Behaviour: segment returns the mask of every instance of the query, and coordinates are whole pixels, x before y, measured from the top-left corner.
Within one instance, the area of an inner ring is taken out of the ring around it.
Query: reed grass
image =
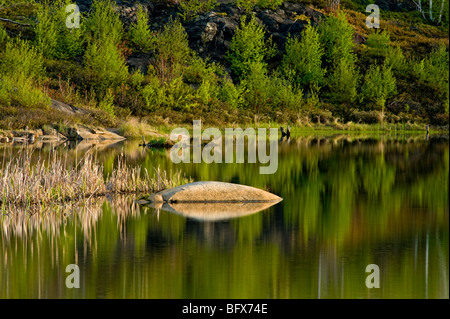
[[[32,161],[32,149],[23,148],[19,153],[9,160],[0,164],[0,210],[4,215],[14,211],[19,207],[24,207],[32,210],[70,201],[88,200],[92,198],[112,194],[127,194],[150,193],[177,186],[192,181],[177,172],[170,174],[157,168],[153,169],[155,173],[152,177],[147,169],[137,166],[133,167],[126,165],[124,154],[120,155],[116,167],[109,176],[104,177],[103,166],[96,161],[92,152],[88,152],[71,167],[67,163],[67,157],[57,152],[51,152],[47,158],[43,158],[39,155],[37,161]]]

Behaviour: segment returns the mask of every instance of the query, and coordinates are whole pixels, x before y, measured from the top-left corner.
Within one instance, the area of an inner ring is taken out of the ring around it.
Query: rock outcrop
[[[148,196],[148,201],[142,200],[137,203],[146,204],[155,209],[159,209],[194,219],[208,221],[214,221],[234,218],[256,213],[266,209],[283,200],[280,197],[269,192],[249,186],[230,183],[210,181],[203,181],[199,182],[195,182],[169,189]]]
[[[238,8],[235,3],[228,0],[219,0],[220,5],[209,12],[201,14],[189,21],[182,22],[188,35],[190,47],[204,58],[209,57],[212,61],[225,62],[226,53],[230,47],[231,40],[240,24],[241,18],[245,13],[242,9]],[[298,35],[308,23],[315,25],[324,17],[322,13],[299,3],[284,2],[278,9],[274,10],[255,7],[252,13],[266,30],[267,37],[271,36],[274,43],[282,50],[289,34]],[[179,6],[171,2],[147,1],[132,1],[116,0],[117,10],[123,23],[126,28],[137,19],[136,13],[139,3],[149,12],[150,28],[154,31],[161,30],[169,20],[177,17],[181,11]],[[133,69],[139,69],[146,71],[148,60],[148,56],[138,53],[133,53],[128,60],[128,65]],[[80,0],[76,2],[82,12],[90,11],[92,0]]]
[[[283,199],[278,196],[263,190],[249,186],[230,183],[210,181],[200,181],[183,185],[152,194],[148,198],[148,200],[154,203],[187,203],[198,202],[209,203],[227,203],[260,202],[278,202]]]

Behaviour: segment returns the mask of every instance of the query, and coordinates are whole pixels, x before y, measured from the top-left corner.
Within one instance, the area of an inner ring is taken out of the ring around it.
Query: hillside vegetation
[[[429,8],[431,2],[423,1],[421,10],[410,0],[390,0],[374,1],[380,8],[380,29],[368,28],[366,7],[373,0],[307,0],[289,4],[279,0],[242,0],[221,2],[213,0],[150,1],[113,1],[109,0],[77,1],[82,10],[78,28],[68,28],[65,22],[75,23],[66,8],[72,1],[0,0],[0,129],[8,129],[79,123],[107,126],[120,126],[132,117],[139,117],[144,124],[158,125],[192,123],[192,119],[200,119],[211,125],[268,123],[275,122],[301,126],[316,123],[392,123],[413,123],[447,126],[449,119],[449,79],[448,0],[438,0]],[[87,110],[87,114],[68,116],[51,108],[52,98]],[[196,39],[197,29],[203,32],[202,39]],[[205,43],[212,45],[199,49]]]

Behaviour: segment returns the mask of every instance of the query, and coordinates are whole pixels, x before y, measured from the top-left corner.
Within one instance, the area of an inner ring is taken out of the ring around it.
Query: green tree
[[[162,81],[169,81],[175,78],[182,76],[184,67],[188,62],[192,56],[192,52],[189,46],[187,33],[178,19],[171,20],[164,26],[164,30],[157,36],[156,41],[157,53],[153,64],[157,74]]]
[[[360,76],[354,62],[350,60],[350,61],[342,57],[337,63],[328,79],[328,83],[331,94],[332,100],[337,103],[345,103],[349,104],[355,102],[357,95],[357,90]]]
[[[27,41],[16,38],[7,42],[5,48],[0,54],[0,104],[21,106],[24,107],[45,107],[50,104],[50,100],[39,85],[45,74],[45,70],[43,64],[43,57],[41,52],[39,51]]]
[[[253,15],[248,23],[246,21],[246,17],[242,17],[240,26],[237,30],[233,37],[230,45],[230,49],[227,54],[227,58],[231,65],[231,69],[234,73],[237,76],[241,79],[249,73],[251,64],[259,64],[262,68],[266,68],[266,64],[265,59],[269,57],[273,52],[271,41],[265,41],[264,32],[263,28],[257,23]]]
[[[90,13],[86,20],[86,31],[87,39],[90,43],[94,42],[101,43],[106,41],[110,41],[117,46],[122,40],[124,31],[123,30],[123,25],[115,8],[116,6],[115,1],[109,0],[94,0],[92,4]]]
[[[389,33],[385,30],[384,30],[380,32],[376,31],[372,33],[368,36],[366,44],[369,49],[369,53],[375,56],[379,56],[386,57],[389,51],[390,46],[390,37]]]
[[[391,68],[384,65],[381,67],[377,65],[371,65],[365,76],[364,83],[362,90],[365,99],[375,104],[376,107],[381,110],[382,118],[384,115],[384,109],[387,98],[391,96],[396,93],[396,81],[391,70]]]
[[[343,58],[349,60],[355,60],[353,49],[354,44],[353,41],[353,35],[354,31],[352,26],[348,22],[344,12],[340,11],[335,15],[331,15],[319,25],[320,42],[324,45],[326,62],[337,65],[336,62]]]
[[[445,45],[441,44],[438,48],[432,51],[429,56],[419,62],[414,68],[414,72],[420,81],[424,82],[436,90],[439,98],[442,102],[443,107],[446,113],[449,113],[449,53]]]
[[[129,35],[129,39],[134,48],[138,50],[144,52],[149,51],[154,47],[155,38],[150,30],[148,26],[149,20],[147,13],[140,4],[137,11],[137,21],[130,26],[128,34]]]
[[[84,58],[88,79],[90,84],[99,93],[105,92],[107,88],[117,88],[124,82],[125,82],[128,76],[128,69],[126,65],[124,57],[121,52],[113,41],[113,39],[109,40],[104,40],[101,42],[96,41],[89,44]]]
[[[393,71],[398,72],[402,72],[405,70],[406,66],[406,60],[401,48],[398,46],[389,46],[385,60],[385,64],[393,70]]]
[[[327,62],[330,66],[330,75],[328,80],[328,84],[332,100],[337,103],[353,103],[356,98],[359,79],[359,71],[356,65],[356,56],[353,51],[353,28],[348,22],[343,12],[339,11],[336,15],[331,15],[319,26],[319,30],[321,41],[324,45],[325,49],[325,57]]]
[[[66,10],[66,6],[72,3],[70,0],[55,0],[52,4],[44,3],[38,5],[37,16],[38,22],[35,27],[36,40],[36,44],[40,51],[46,56],[51,58],[66,59],[70,59],[82,54],[84,42],[82,28],[68,28],[66,25],[67,15]]]
[[[294,37],[288,37],[286,44],[286,52],[281,65],[281,70],[290,81],[301,86],[305,85],[309,88],[313,85],[320,86],[324,81],[324,77],[326,70],[322,68],[322,58],[324,51],[319,39],[319,35],[316,28],[309,25],[302,32],[300,41]]]

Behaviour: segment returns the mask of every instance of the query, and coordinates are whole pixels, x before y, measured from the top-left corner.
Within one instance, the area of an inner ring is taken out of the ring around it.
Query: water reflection
[[[448,298],[449,258],[448,194],[449,144],[446,138],[411,136],[383,138],[339,135],[332,137],[319,136],[297,137],[279,145],[279,168],[275,175],[258,175],[258,164],[173,164],[165,151],[147,149],[143,150],[129,142],[99,151],[97,157],[106,167],[105,174],[113,168],[120,153],[124,153],[130,165],[141,164],[150,171],[157,166],[170,170],[181,169],[196,180],[216,180],[239,183],[269,190],[282,197],[283,201],[259,213],[233,219],[207,221],[137,205],[132,198],[110,198],[104,201],[93,201],[80,208],[76,205],[50,208],[47,213],[31,215],[11,212],[1,219],[0,272],[0,298],[305,298]],[[72,263],[79,264],[81,272],[81,289],[65,288],[65,267]],[[368,275],[365,271],[368,264],[377,264],[380,268],[380,289],[367,289],[365,282]]]

